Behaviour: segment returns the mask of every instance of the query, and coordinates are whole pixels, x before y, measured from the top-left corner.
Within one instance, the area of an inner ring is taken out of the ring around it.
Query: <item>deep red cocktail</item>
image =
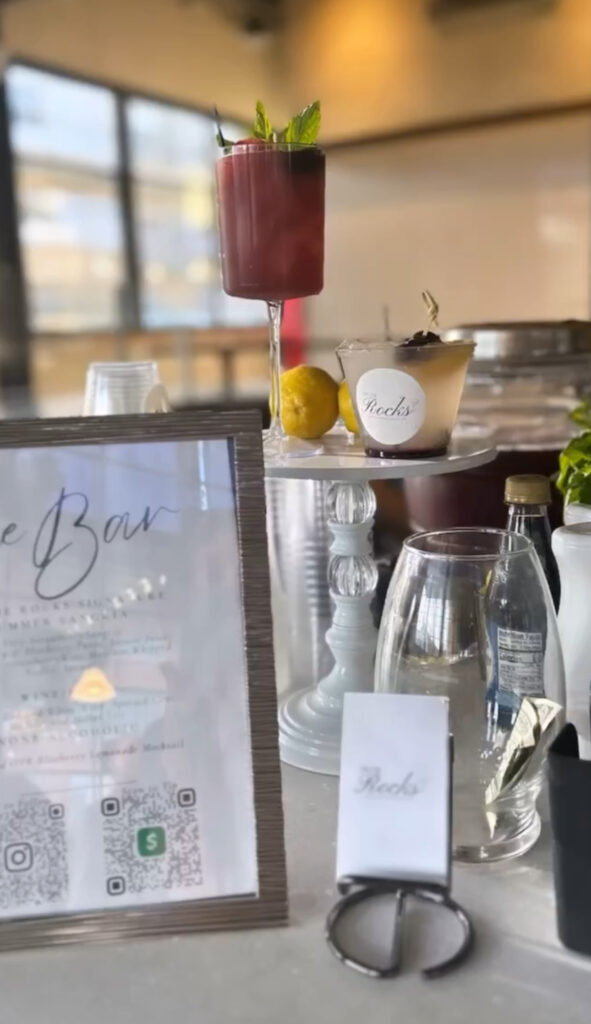
[[[281,422],[281,365],[280,332],[283,301],[287,299],[318,294],[323,287],[324,236],[325,155],[315,144],[290,143],[252,139],[225,147],[216,167],[220,247],[224,289],[229,295],[266,301],[270,320],[271,388],[271,425],[265,439],[265,451],[271,455],[313,455],[311,443],[285,438]],[[319,122],[319,104],[313,104],[296,117],[296,124],[315,116],[315,131]]]
[[[258,142],[229,146],[218,162],[216,170],[221,252],[224,290],[230,295],[277,302],[292,298],[318,294],[323,288],[325,163],[324,153],[316,146]]]

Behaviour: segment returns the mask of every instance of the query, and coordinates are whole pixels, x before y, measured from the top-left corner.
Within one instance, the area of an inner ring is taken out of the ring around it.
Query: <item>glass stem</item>
[[[271,390],[271,419],[268,437],[273,438],[281,438],[283,434],[281,422],[281,400],[280,389],[281,367],[281,325],[283,310],[283,302],[268,301],[267,305],[270,328],[269,334],[270,350]]]

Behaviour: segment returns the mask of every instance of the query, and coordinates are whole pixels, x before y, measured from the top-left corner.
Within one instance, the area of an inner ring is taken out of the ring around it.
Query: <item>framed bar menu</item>
[[[0,948],[121,935],[282,923],[286,917],[286,895],[260,428],[257,414],[181,414],[5,423],[0,438]]]

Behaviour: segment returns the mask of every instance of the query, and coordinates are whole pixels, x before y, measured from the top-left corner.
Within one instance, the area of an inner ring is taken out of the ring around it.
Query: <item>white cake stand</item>
[[[478,467],[494,460],[497,451],[470,441],[455,442],[446,456],[440,458],[392,460],[366,457],[360,446],[347,444],[345,434],[336,434],[324,439],[324,453],[311,458],[269,459],[265,460],[265,476],[272,478],[295,478],[331,481],[327,496],[328,526],[334,537],[330,548],[329,585],[334,606],[333,619],[325,638],[336,662],[330,673],[310,687],[289,693],[279,704],[280,752],[284,762],[306,770],[333,775],[339,774],[341,726],[344,693],[354,691],[371,691],[373,687],[373,668],[377,636],[369,606],[377,583],[377,569],[373,558],[371,539],[376,503],[369,481],[447,474]]]

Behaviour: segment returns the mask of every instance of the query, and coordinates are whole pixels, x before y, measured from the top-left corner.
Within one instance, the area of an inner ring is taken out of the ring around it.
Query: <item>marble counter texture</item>
[[[556,937],[547,828],[537,846],[523,858],[502,865],[455,867],[453,893],[471,914],[477,931],[477,944],[471,959],[453,974],[427,983],[412,968],[391,981],[373,981],[342,967],[330,954],[322,938],[325,916],[334,899],[334,873],[337,779],[284,769],[284,785],[291,912],[291,925],[286,929],[243,933],[207,934],[106,945],[86,945],[0,955],[0,1024],[177,1024],[184,1021],[206,1024],[385,1024],[404,1021],[413,1024],[556,1024],[590,1024],[591,961],[562,950]]]

